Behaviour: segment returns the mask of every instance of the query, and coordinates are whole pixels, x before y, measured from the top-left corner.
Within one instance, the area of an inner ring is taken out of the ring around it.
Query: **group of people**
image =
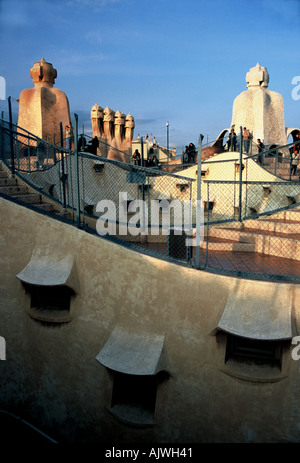
[[[148,154],[148,156],[144,164],[145,167],[158,167],[159,163],[157,158],[156,155],[151,156],[151,154]],[[138,150],[137,148],[132,155],[134,165],[138,165],[141,166],[142,164],[141,156]]]
[[[300,133],[296,134],[295,143],[292,147],[291,150],[291,157],[290,174],[291,176],[296,175],[299,163],[300,163]],[[258,162],[262,167],[263,165],[263,152],[265,148],[265,146],[261,141],[260,139],[257,139],[258,155]]]
[[[244,152],[248,154],[249,152],[251,140],[252,136],[249,130],[245,127],[243,128],[242,139]],[[228,137],[227,144],[227,150],[230,151],[237,151],[237,136],[233,128],[231,130]]]
[[[298,167],[300,163],[300,134],[297,132],[294,145],[291,151],[291,175],[296,175]],[[196,151],[195,145],[191,142],[182,152],[182,160],[183,164],[190,164],[195,163]],[[242,135],[243,149],[248,155],[252,136],[250,131],[244,126]],[[227,147],[228,151],[237,151],[237,136],[233,128],[232,128],[229,134],[227,142]],[[67,125],[65,128],[65,148],[71,150],[73,139],[73,128]],[[157,156],[149,154],[144,164],[145,167],[157,167],[159,164]],[[260,139],[257,139],[258,155],[258,163],[263,167],[263,153],[265,146]],[[132,156],[134,165],[142,165],[141,156],[137,148]],[[96,153],[99,142],[97,137],[93,137],[91,149]],[[80,140],[79,145],[85,145],[86,141]]]
[[[190,164],[195,162],[196,153],[196,149],[194,144],[192,142],[187,146],[185,146],[185,150],[183,150],[182,154],[182,158],[183,164]]]

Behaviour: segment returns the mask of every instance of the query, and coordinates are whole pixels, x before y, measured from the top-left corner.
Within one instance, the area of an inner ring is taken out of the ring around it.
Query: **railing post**
[[[196,214],[196,268],[200,269],[200,247],[201,225],[201,171],[202,149],[202,144],[203,136],[204,135],[200,134],[198,143],[197,172],[197,191]]]
[[[4,114],[2,110],[0,125],[0,132],[1,130],[0,137],[0,158],[4,160],[5,156],[4,155],[4,141],[3,126],[4,128],[3,120]]]
[[[65,173],[64,162],[63,137],[63,131],[62,122],[60,122],[60,134],[62,151],[62,155],[61,159],[62,165],[62,175],[63,193],[63,206],[65,209],[66,205],[66,198],[65,179]]]
[[[144,167],[144,148],[143,137],[141,137],[141,166]],[[145,196],[145,192],[144,185],[142,182],[141,187],[142,195],[142,199],[144,202]]]
[[[141,144],[141,166],[144,167],[144,147],[143,138],[142,136],[140,140]]]
[[[74,140],[75,172],[76,196],[76,219],[77,227],[80,228],[80,194],[79,179],[78,158],[78,115],[74,114],[75,121],[74,126]]]
[[[54,163],[55,165],[57,161],[56,152],[57,154],[56,147],[55,132],[54,134],[53,132],[53,157]]]
[[[47,140],[46,151],[47,167],[49,166],[49,136],[47,136]]]
[[[241,141],[240,146],[239,167],[239,222],[243,221],[242,220],[242,172],[243,152],[243,140],[242,125],[240,128],[240,137]]]
[[[142,219],[141,230],[144,231],[145,231],[145,187],[144,182],[141,183],[142,201],[143,206],[142,215]],[[141,166],[144,167],[144,148],[143,137],[141,137]],[[141,241],[143,240],[142,235],[140,235],[140,239]],[[146,174],[145,176],[145,180],[147,178]],[[143,172],[145,175],[145,170]]]
[[[12,171],[12,175],[16,174],[15,173],[15,165],[14,152],[13,139],[13,135],[12,116],[11,99],[10,95],[8,98],[9,114],[9,118],[10,136],[10,149],[11,153]]]
[[[207,266],[208,256],[208,250],[209,246],[208,242],[209,240],[209,222],[210,218],[209,213],[210,208],[209,205],[209,183],[207,183],[207,206],[208,204],[207,211],[207,219],[206,236],[206,244],[205,259],[204,268],[208,267]],[[203,226],[204,228],[204,223]]]
[[[275,156],[275,175],[277,175],[278,158],[278,147],[276,147],[275,154],[276,158]]]

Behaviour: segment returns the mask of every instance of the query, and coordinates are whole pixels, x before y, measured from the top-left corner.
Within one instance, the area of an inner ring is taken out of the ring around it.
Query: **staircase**
[[[300,261],[300,208],[296,208],[273,214],[267,217],[246,220],[241,224],[235,223],[231,225],[219,226],[210,228],[208,243],[204,240],[202,247],[214,251],[221,251],[258,253],[263,255]]]
[[[49,212],[59,214],[59,212],[54,206],[51,202],[47,202],[41,193],[34,191],[25,184],[22,184],[21,180],[16,176],[11,175],[9,171],[6,170],[2,163],[0,163],[0,195],[2,194],[23,203],[37,208],[38,209]]]

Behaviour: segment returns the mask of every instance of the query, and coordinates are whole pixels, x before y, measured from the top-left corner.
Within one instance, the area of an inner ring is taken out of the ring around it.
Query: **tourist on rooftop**
[[[81,134],[78,140],[78,147],[79,151],[84,151],[86,146],[86,139],[83,134]]]
[[[263,163],[263,155],[262,153],[265,147],[265,146],[261,141],[260,139],[257,139],[258,152],[259,152],[258,158],[258,162],[262,167]]]
[[[300,161],[300,153],[296,151],[292,153],[291,168],[291,176],[296,175],[298,166]]]
[[[141,156],[138,150],[139,149],[136,149],[133,155],[133,159],[134,165],[140,165],[141,161]]]
[[[243,139],[244,149],[247,154],[249,151],[250,145],[251,135],[249,131],[245,126],[243,129]]]
[[[149,154],[146,162],[146,167],[153,167],[154,165],[154,163],[150,155]]]
[[[195,161],[195,157],[196,151],[195,146],[192,142],[189,144],[188,151],[188,163],[194,163]]]
[[[91,153],[96,155],[97,153],[97,149],[99,146],[99,141],[97,136],[93,137],[93,138],[91,142]]]
[[[237,141],[236,134],[234,130],[235,129],[231,129],[231,132],[229,133],[228,142],[227,141],[228,147],[228,151],[236,151]]]
[[[153,166],[156,167],[160,164],[159,163],[156,156],[154,154],[153,158],[152,163],[153,161]]]
[[[72,127],[71,127],[68,125],[66,125],[65,130],[65,147],[67,150],[71,150],[72,149],[73,131]]]
[[[182,151],[182,162],[183,164],[188,163],[188,147],[186,144],[185,148],[186,149]]]
[[[300,138],[299,134],[296,134],[295,144],[294,144],[291,156],[291,170],[290,172],[291,176],[294,175],[296,175],[298,166],[300,161],[300,143],[297,143],[297,141],[300,142]]]

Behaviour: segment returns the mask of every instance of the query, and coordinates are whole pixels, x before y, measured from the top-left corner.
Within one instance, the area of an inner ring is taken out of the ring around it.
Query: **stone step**
[[[23,202],[33,204],[39,204],[39,206],[42,202],[42,197],[40,194],[36,193],[27,193],[23,194],[21,193],[19,194],[12,194],[11,197]]]
[[[9,178],[8,174],[3,170],[1,168],[0,173],[0,178]]]
[[[54,207],[51,203],[38,203],[37,206],[40,210],[41,209],[45,211],[51,212],[55,212]],[[35,204],[34,202],[33,206]]]
[[[215,227],[210,229],[210,236],[219,237],[225,237],[229,239],[233,239],[240,242],[240,237],[244,237],[243,236],[244,229],[255,230],[254,234],[260,233],[265,235],[269,234],[273,236],[277,235],[291,237],[294,235],[300,235],[300,220],[289,220],[277,218],[272,219],[264,219],[266,220],[258,219],[250,219],[244,222],[244,226],[241,230],[235,223],[231,226]],[[294,218],[300,218],[295,216]]]
[[[232,240],[244,243],[253,243],[255,237],[259,234],[271,237],[277,236],[282,238],[299,239],[300,235],[300,222],[288,222],[270,221],[246,220],[244,229],[240,230],[233,227],[214,227],[209,230],[209,236],[217,238]]]
[[[289,221],[296,221],[300,222],[300,209],[291,209],[283,211],[271,215],[267,217],[271,220],[274,220],[281,219]]]
[[[0,192],[6,194],[6,195],[23,194],[28,192],[28,190],[27,186],[23,185],[19,185],[15,184],[16,185],[8,185],[2,186],[0,184]]]
[[[29,193],[25,194],[11,195],[11,197],[19,200],[23,202],[24,203],[32,205],[37,207],[38,209],[50,212],[55,212],[53,204],[49,203],[43,201],[42,195],[41,195],[37,193]]]
[[[0,179],[0,186],[17,185],[18,183],[16,178],[10,177],[12,178],[7,177],[3,177],[1,178]]]
[[[232,240],[236,243],[244,243],[251,244],[255,243],[255,237],[248,233],[245,233],[241,230],[236,229],[232,228],[228,228],[222,227],[223,228],[216,227],[209,229],[209,238],[217,238],[220,240]]]
[[[283,234],[295,234],[300,233],[300,221],[283,220],[281,221],[278,219],[268,219],[250,220],[252,219],[245,221],[245,227],[251,229],[270,232],[274,234],[278,233]]]
[[[61,214],[57,211],[55,211],[53,204],[49,203],[43,201],[42,195],[38,193],[32,193],[28,192],[28,187],[25,185],[19,185],[17,177],[9,176],[8,174],[3,168],[3,166],[0,162],[0,193],[10,196],[23,202],[28,203],[34,206],[36,205],[39,209],[50,212],[57,212],[58,216]]]
[[[292,259],[296,260],[300,260],[300,234],[298,231],[298,236],[294,234],[290,235],[288,233],[277,235],[267,230],[257,228],[253,229],[248,228],[242,230],[231,228],[214,228],[210,230],[210,237],[212,237],[224,240],[234,240],[238,243],[246,243],[254,245],[255,249],[253,252],[279,257]]]
[[[286,237],[278,236],[265,235],[258,232],[255,236],[255,251],[262,254],[274,256],[284,258],[296,260],[300,261],[300,240],[296,238],[290,238],[287,234]],[[253,231],[249,232],[254,236],[253,235]]]
[[[212,251],[235,252],[255,252],[255,247],[256,249],[255,243],[247,242],[238,242],[226,241],[225,238],[223,242],[221,240],[217,242],[213,241],[211,243],[208,239],[208,244],[205,240],[200,246],[202,249],[206,249],[208,246],[208,250]]]

